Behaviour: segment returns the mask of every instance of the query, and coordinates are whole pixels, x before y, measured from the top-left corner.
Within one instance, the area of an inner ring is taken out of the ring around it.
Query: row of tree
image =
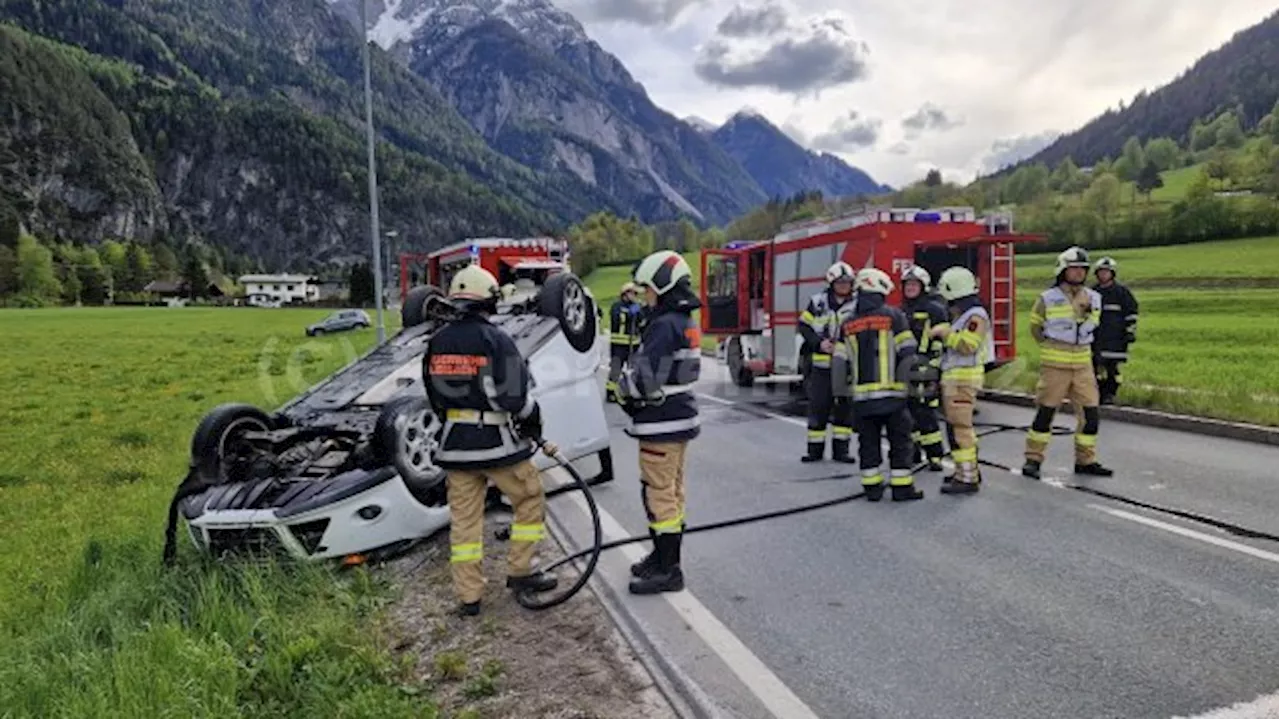
[[[146,299],[144,288],[154,280],[166,280],[185,285],[189,298],[205,297],[211,280],[253,271],[253,264],[238,256],[200,244],[190,243],[175,250],[162,240],[149,244],[108,240],[96,245],[74,244],[67,242],[47,243],[25,233],[0,243],[0,306],[36,307],[54,304],[97,305]]]

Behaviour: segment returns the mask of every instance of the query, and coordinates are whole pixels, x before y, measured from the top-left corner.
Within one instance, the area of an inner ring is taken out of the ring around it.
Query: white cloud
[[[1275,10],[1274,0],[1125,0],[1078,0],[1068,3],[1028,3],[1023,0],[722,0],[614,0],[610,4],[659,8],[638,12],[643,17],[671,19],[662,24],[597,20],[579,13],[591,36],[621,59],[658,105],[678,116],[697,115],[717,124],[745,105],[752,106],[797,139],[808,138],[811,146],[856,111],[858,119],[883,118],[874,147],[849,146],[838,154],[882,182],[897,186],[918,179],[935,166],[949,179],[966,182],[1004,151],[1054,129],[1070,131],[1140,90],[1168,83],[1202,55]],[[910,137],[901,122],[924,108],[938,108],[946,119]],[[807,48],[813,39],[844,50],[825,56]],[[808,67],[797,57],[832,57],[828,64]],[[565,8],[576,12],[596,0],[565,0]],[[786,25],[778,30],[775,8],[786,12]]]

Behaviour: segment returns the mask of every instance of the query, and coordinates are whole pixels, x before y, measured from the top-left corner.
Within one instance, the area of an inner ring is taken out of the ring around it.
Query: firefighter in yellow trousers
[[[1087,252],[1081,247],[1070,247],[1056,258],[1056,284],[1040,294],[1032,309],[1030,321],[1031,334],[1040,346],[1040,372],[1036,392],[1037,412],[1026,439],[1024,476],[1040,480],[1041,468],[1050,439],[1053,417],[1064,399],[1070,399],[1078,416],[1075,436],[1075,473],[1097,476],[1110,476],[1114,473],[1096,460],[1096,445],[1100,419],[1098,387],[1092,364],[1092,341],[1101,317],[1101,297],[1099,293],[1084,286],[1090,266]]]
[[[487,320],[496,309],[500,291],[494,276],[476,264],[460,270],[451,281],[450,297],[462,315],[432,335],[422,361],[428,402],[444,424],[436,459],[447,472],[447,496],[450,513],[451,572],[462,616],[478,615],[485,582],[482,571],[484,507],[489,480],[511,501],[514,511],[508,554],[507,587],[515,592],[551,590],[558,584],[554,575],[533,571],[531,564],[537,544],[544,538],[545,496],[539,473],[530,458],[537,450],[532,439],[542,434],[540,407],[531,394],[531,379],[527,365],[510,336]]]
[[[955,473],[945,478],[940,492],[944,494],[970,494],[979,491],[981,476],[978,468],[977,439],[973,424],[973,415],[978,393],[984,383],[985,365],[995,358],[990,316],[979,300],[976,278],[967,268],[956,266],[943,271],[938,283],[938,292],[947,302],[951,322],[931,329],[929,335],[943,340],[944,351],[941,363],[941,381],[944,411],[951,437],[952,455],[956,465]]]

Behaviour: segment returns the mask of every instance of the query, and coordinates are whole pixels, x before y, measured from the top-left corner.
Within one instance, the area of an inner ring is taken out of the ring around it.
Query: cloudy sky
[[[920,178],[929,167],[939,167],[947,178],[967,182],[975,173],[1034,152],[1060,132],[1073,130],[1112,105],[1170,81],[1199,57],[1276,9],[1274,0],[1008,0],[552,0],[579,18],[595,40],[622,60],[660,106],[679,116],[695,115],[717,124],[742,108],[754,109],[809,147],[831,151],[894,186]]]

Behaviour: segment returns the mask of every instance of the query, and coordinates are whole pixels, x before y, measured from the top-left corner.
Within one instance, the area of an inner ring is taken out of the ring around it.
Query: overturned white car
[[[403,330],[272,414],[248,405],[223,405],[208,413],[193,434],[190,472],[171,509],[170,539],[177,513],[186,520],[190,537],[199,548],[214,554],[247,550],[283,551],[295,557],[356,562],[400,552],[448,525],[444,472],[432,461],[439,422],[426,401],[421,372],[426,343],[449,309],[433,286],[410,291],[402,308]],[[567,272],[554,273],[534,292],[524,292],[502,303],[491,321],[506,331],[529,362],[535,398],[541,403],[545,438],[553,443],[591,485],[613,479],[609,435],[599,382],[595,308],[580,279]],[[533,460],[543,469],[554,462],[540,453]]]

